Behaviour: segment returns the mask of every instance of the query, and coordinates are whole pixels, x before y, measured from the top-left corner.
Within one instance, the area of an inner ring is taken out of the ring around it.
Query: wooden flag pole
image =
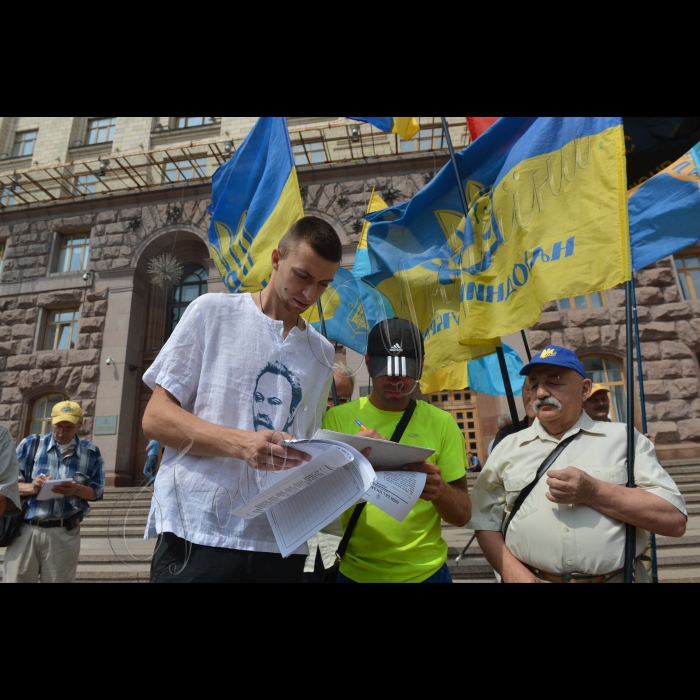
[[[466,192],[463,186],[460,172],[446,117],[441,117],[443,128],[451,159],[458,185],[458,189],[460,196],[465,217],[469,219],[469,205],[466,196]],[[497,348],[497,353],[511,416],[514,425],[518,425],[520,419],[518,414],[513,391],[502,346]]]

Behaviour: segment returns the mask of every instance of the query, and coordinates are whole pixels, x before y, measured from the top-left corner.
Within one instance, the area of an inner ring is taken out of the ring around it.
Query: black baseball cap
[[[423,338],[417,326],[408,320],[395,318],[377,324],[369,334],[367,353],[369,357],[369,373],[373,379],[388,376],[408,377],[417,380],[421,379],[423,360],[425,353]]]

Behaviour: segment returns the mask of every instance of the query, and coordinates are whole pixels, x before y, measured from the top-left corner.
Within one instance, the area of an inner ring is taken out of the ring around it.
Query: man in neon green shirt
[[[442,536],[442,519],[461,528],[471,519],[471,503],[467,490],[465,441],[451,415],[420,400],[400,443],[435,449],[435,454],[428,462],[404,467],[407,471],[423,472],[429,475],[421,499],[403,523],[399,523],[371,504],[367,504],[350,539],[348,549],[341,563],[339,583],[452,583],[446,563],[448,547]],[[323,419],[323,428],[337,432],[376,438],[391,438],[410,404],[413,391],[422,373],[424,349],[423,340],[416,325],[402,319],[393,319],[378,325],[370,332],[366,362],[373,380],[373,391],[369,397],[331,409]],[[347,532],[353,509],[342,516],[343,528]],[[369,429],[360,432],[356,421]]]

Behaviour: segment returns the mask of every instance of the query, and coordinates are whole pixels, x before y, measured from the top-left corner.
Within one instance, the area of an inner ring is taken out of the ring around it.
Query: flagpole
[[[466,196],[466,192],[463,186],[460,172],[446,117],[441,117],[443,128],[451,159],[458,185],[458,189],[462,203],[464,213],[467,220],[469,216],[469,205]],[[517,425],[520,420],[517,410],[513,391],[502,346],[496,348],[502,375],[505,389],[513,425]]]
[[[633,308],[633,298],[634,294],[633,281],[628,281],[626,285],[626,316],[627,362],[627,420],[628,424],[627,447],[628,488],[636,488],[635,477],[635,430],[634,419],[635,415],[634,384],[635,376],[633,352],[634,342],[633,321],[634,317]],[[636,528],[628,523],[626,529],[625,570],[625,583],[635,583],[636,547]]]
[[[327,339],[328,338],[323,310],[320,298],[317,302],[317,307],[319,316],[322,335]],[[333,366],[332,396],[334,402],[334,406],[339,406],[337,390],[335,378],[335,369]],[[337,350],[337,343],[336,348]]]
[[[633,275],[631,285],[635,330],[635,341],[637,356],[637,362],[641,410],[642,428],[644,434],[648,434],[648,425],[645,401],[645,395],[640,337],[635,283]],[[652,580],[654,584],[659,584],[658,567],[657,544],[655,534],[651,532],[652,566]]]

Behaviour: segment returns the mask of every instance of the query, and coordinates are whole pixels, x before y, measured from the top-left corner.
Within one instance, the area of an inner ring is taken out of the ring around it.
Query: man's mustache
[[[274,426],[272,422],[268,416],[259,414],[254,417],[254,426],[256,430],[261,427],[267,430],[275,430]]]
[[[552,397],[548,397],[543,399],[537,399],[533,405],[533,409],[537,415],[542,407],[548,405],[553,406],[561,412],[563,408],[562,404],[556,399]]]

